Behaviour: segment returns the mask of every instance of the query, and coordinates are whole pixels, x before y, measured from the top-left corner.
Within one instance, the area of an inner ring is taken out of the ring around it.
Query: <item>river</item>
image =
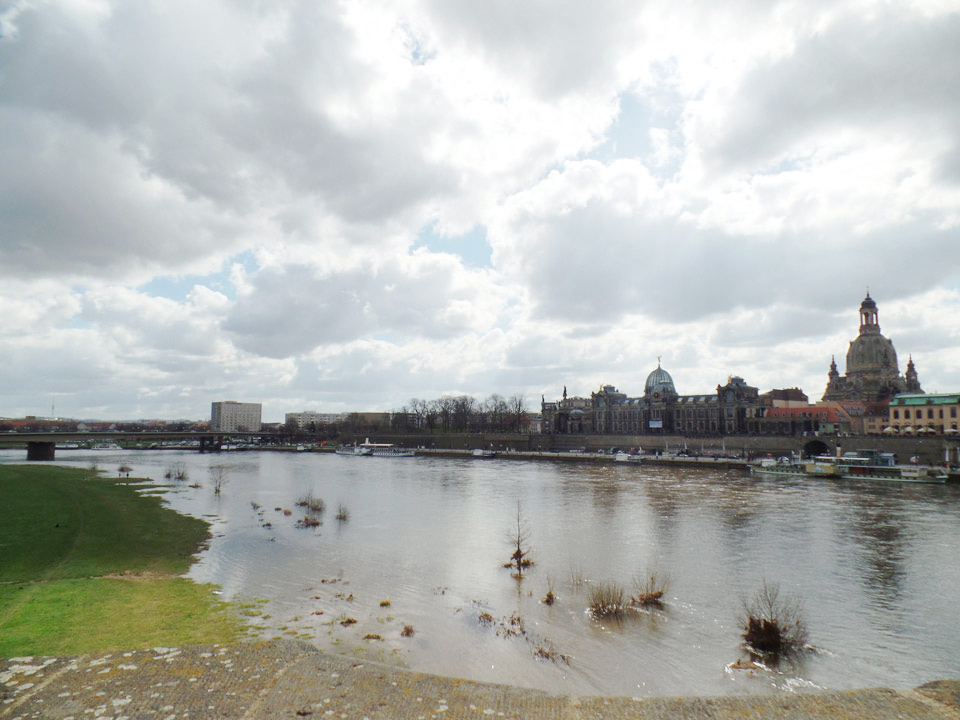
[[[224,598],[243,603],[262,636],[303,637],[320,649],[441,674],[538,688],[554,693],[642,696],[732,694],[882,686],[909,688],[931,680],[960,676],[960,487],[753,476],[737,471],[505,460],[349,457],[315,453],[233,452],[214,455],[181,451],[58,450],[56,464],[87,467],[94,463],[111,474],[125,463],[136,476],[147,476],[175,510],[211,521],[213,537],[188,576],[220,586]],[[732,670],[727,665],[743,656],[738,619],[743,603],[767,581],[800,601],[811,648],[775,669]],[[665,606],[599,622],[587,612],[589,592],[600,582],[614,582],[632,591],[634,578],[652,571],[670,580]],[[519,579],[501,565],[510,558],[509,535],[516,530],[518,502],[535,564]],[[326,501],[319,527],[298,529],[296,500],[309,493]],[[222,466],[225,481],[219,496],[213,493],[212,466]],[[3,450],[0,462],[23,462],[23,451]],[[186,481],[164,480],[169,468],[185,469]],[[550,606],[541,601],[551,587],[558,600]],[[348,510],[347,520],[334,519],[340,504]]]

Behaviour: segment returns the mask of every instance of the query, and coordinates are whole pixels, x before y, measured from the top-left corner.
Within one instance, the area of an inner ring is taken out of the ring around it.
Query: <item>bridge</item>
[[[218,451],[225,437],[260,437],[264,433],[209,431],[144,431],[82,432],[60,432],[4,433],[0,435],[0,446],[14,444],[18,445],[27,444],[27,461],[51,461],[55,459],[56,443],[112,442],[123,441],[132,441],[199,440],[199,452]]]

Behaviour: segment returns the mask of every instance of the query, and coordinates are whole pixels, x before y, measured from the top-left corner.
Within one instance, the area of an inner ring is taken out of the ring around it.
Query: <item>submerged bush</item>
[[[615,583],[600,583],[591,587],[589,594],[589,611],[596,618],[620,616],[626,607],[624,589]]]
[[[739,621],[743,630],[742,636],[747,647],[757,652],[777,655],[791,652],[801,649],[807,642],[807,632],[799,600],[793,597],[781,597],[778,584],[768,585],[765,580],[762,586],[750,601],[743,602],[743,614]]]
[[[299,507],[304,507],[315,513],[322,513],[325,509],[325,503],[323,499],[314,496],[311,491],[297,500],[295,505]]]
[[[669,586],[669,577],[654,570],[635,578],[635,595],[631,597],[631,604],[638,607],[657,607],[662,606],[664,596]]]

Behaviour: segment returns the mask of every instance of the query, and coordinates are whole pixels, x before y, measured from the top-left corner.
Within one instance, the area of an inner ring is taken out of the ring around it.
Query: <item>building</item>
[[[261,417],[262,405],[258,403],[245,403],[234,401],[224,401],[220,402],[213,402],[211,408],[211,430],[222,432],[259,432],[261,428]]]
[[[339,413],[322,413],[315,411],[305,411],[290,413],[285,413],[285,423],[288,427],[292,424],[296,426],[299,430],[309,430],[314,429],[322,425],[338,423],[343,416]]]
[[[845,375],[841,376],[833,358],[829,369],[827,386],[822,399],[826,402],[850,401],[871,403],[886,402],[899,393],[923,394],[912,358],[908,362],[905,374],[900,376],[896,351],[892,342],[880,333],[877,305],[868,293],[860,307],[860,329],[858,337],[851,342],[847,353]]]
[[[841,407],[819,404],[815,405],[780,407],[770,407],[765,410],[760,429],[761,434],[776,435],[794,435],[801,434],[822,435],[849,434],[851,427],[851,418]]]
[[[784,389],[773,389],[761,395],[761,400],[770,407],[781,408],[808,407],[809,403],[808,396],[798,387]]]
[[[888,409],[888,427],[882,431],[889,434],[915,435],[919,434],[958,435],[958,415],[960,415],[960,393],[956,394],[899,394],[890,401]]]
[[[563,399],[556,402],[541,402],[542,432],[553,434],[611,434],[644,435],[648,434],[729,435],[757,431],[756,423],[761,414],[761,403],[757,388],[748,385],[741,377],[729,377],[726,385],[718,385],[715,393],[696,395],[681,395],[677,393],[672,377],[659,365],[647,376],[643,397],[630,397],[610,384],[602,386],[588,398],[568,398],[564,389]]]

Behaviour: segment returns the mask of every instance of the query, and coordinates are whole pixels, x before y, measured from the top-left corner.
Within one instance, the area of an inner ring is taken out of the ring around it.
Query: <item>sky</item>
[[[881,331],[895,343],[902,373],[911,354],[927,392],[960,392],[960,0],[731,0],[721,3],[690,0],[352,0],[336,1],[194,0],[0,0],[0,416],[47,415],[110,419],[206,419],[214,400],[262,401],[264,421],[282,421],[284,412],[398,411],[412,398],[434,399],[446,394],[524,396],[532,409],[563,394],[587,396],[606,383],[637,396],[659,359],[681,394],[709,393],[733,374],[764,390],[799,386],[815,401],[822,396],[832,355],[842,370],[867,288],[878,305]]]

